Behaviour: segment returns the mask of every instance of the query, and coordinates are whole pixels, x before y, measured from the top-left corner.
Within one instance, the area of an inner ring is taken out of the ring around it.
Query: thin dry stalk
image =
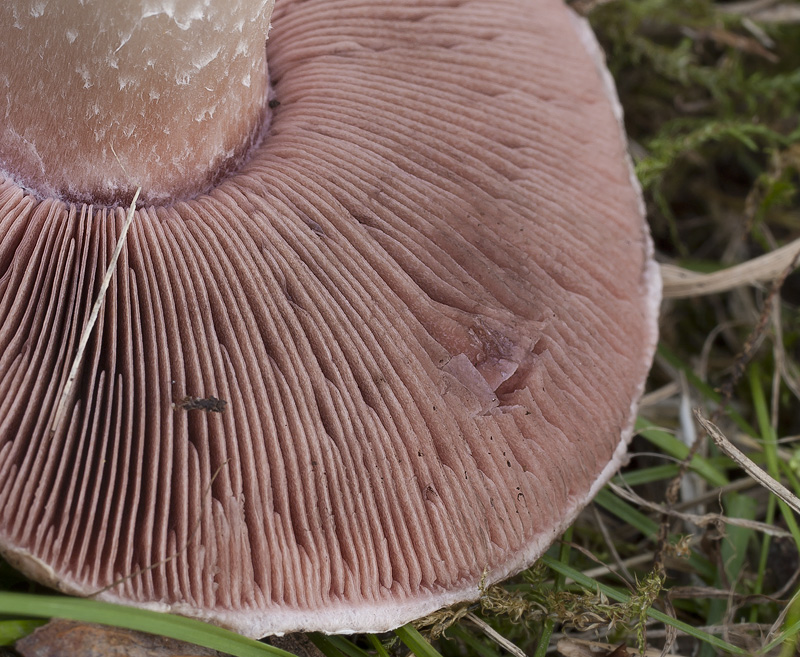
[[[727,4],[717,4],[716,9],[721,13],[735,14],[762,23],[795,23],[800,22],[800,7],[796,4],[774,0],[748,0]]]
[[[695,272],[671,264],[661,264],[661,270],[663,285],[663,295],[665,299],[690,298],[729,291],[737,287],[770,281],[781,274],[790,264],[794,263],[793,269],[797,266],[796,261],[800,252],[800,237],[782,247],[761,256],[719,271],[707,274]]]
[[[712,513],[700,514],[684,513],[671,509],[666,508],[660,504],[648,501],[634,493],[610,482],[609,486],[617,496],[631,503],[647,509],[679,519],[699,527],[726,525],[741,527],[772,536],[785,538],[791,537],[791,533],[770,524],[744,518],[729,517],[722,514]]]
[[[779,275],[772,282],[757,323],[746,341],[742,351],[737,357],[730,378],[721,386],[721,401],[712,418],[713,421],[721,414],[730,401],[735,387],[753,356],[757,346],[762,338],[772,314],[772,308],[783,284],[790,273],[797,267],[800,260],[800,241],[795,241],[791,250],[792,256]],[[682,463],[678,474],[669,484],[666,494],[666,511],[671,510],[676,505],[682,480],[688,471],[690,463],[702,445],[703,436],[699,434]],[[665,511],[661,517],[658,539],[658,549],[656,563],[657,570],[664,571],[663,557],[667,547],[670,528],[670,515]]]
[[[609,530],[602,516],[599,512],[596,505],[592,505],[592,510],[595,521],[601,533],[618,571],[625,577],[630,587],[635,581],[635,579],[622,560]]]
[[[559,654],[565,657],[599,657],[603,655],[611,655],[618,648],[618,644],[613,644],[579,639],[563,638],[557,644],[557,649]],[[630,657],[686,657],[675,653],[664,653],[660,650],[648,649],[643,653],[631,647],[626,647],[626,654]]]
[[[800,513],[800,499],[756,464],[727,439],[717,426],[703,416],[697,409],[695,415],[699,423],[720,449],[743,469],[751,477],[784,502],[797,513]]]
[[[141,187],[137,187],[110,262],[103,278],[98,296],[92,308],[88,321],[81,334],[76,353],[66,382],[59,401],[50,431],[50,436],[54,434],[65,414],[67,405],[71,398],[72,392],[78,372],[85,350],[101,309],[112,277],[116,269],[117,263],[126,240],[127,235],[135,214],[137,200],[141,191]]]
[[[520,648],[497,632],[487,623],[471,612],[465,616],[469,621],[475,625],[492,641],[515,657],[527,657],[525,652]]]

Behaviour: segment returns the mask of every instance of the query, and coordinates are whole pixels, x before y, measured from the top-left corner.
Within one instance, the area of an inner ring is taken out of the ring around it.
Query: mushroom
[[[5,178],[0,184],[0,549],[5,558],[35,578],[69,592],[205,618],[252,636],[301,630],[340,632],[387,630],[446,605],[479,597],[481,588],[531,565],[621,464],[655,346],[660,284],[611,86],[591,33],[559,0],[494,0],[490,2],[306,0],[277,2],[268,47],[271,92],[256,45],[235,68],[241,33],[260,29],[261,49],[269,14],[263,3],[243,1],[225,18],[229,2],[119,1],[121,18],[84,14],[60,35],[55,21],[79,9],[59,3],[13,1],[0,7],[6,106],[0,152]],[[127,83],[125,56],[162,52],[161,32],[205,48],[196,63],[200,89],[156,65],[147,91]],[[136,211],[62,415],[57,412],[76,351],[137,183],[148,201]],[[209,84],[207,110],[192,109],[189,138],[152,125],[180,110],[164,103],[176,89],[187,104]],[[88,40],[107,49],[89,71],[69,58]],[[33,73],[17,73],[18,38],[43,59]],[[77,114],[83,92],[96,98],[97,121],[84,129]],[[202,64],[217,50],[205,37],[219,39],[220,68],[205,79]],[[239,141],[212,139],[227,125]],[[58,83],[76,71],[88,85]]]

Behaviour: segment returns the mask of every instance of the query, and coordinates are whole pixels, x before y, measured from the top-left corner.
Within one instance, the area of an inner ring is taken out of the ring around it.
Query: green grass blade
[[[488,646],[476,636],[457,625],[452,625],[447,631],[448,637],[460,640],[477,655],[480,657],[501,657],[500,653]]]
[[[664,358],[670,365],[683,372],[690,384],[708,400],[717,403],[722,401],[722,396],[710,386],[699,378],[690,366],[685,363],[673,352],[664,343],[660,343],[657,349],[658,355]],[[737,410],[730,405],[725,407],[726,413],[742,431],[753,437],[757,436],[757,432]]]
[[[611,481],[618,485],[632,487],[667,480],[676,476],[679,472],[679,465],[668,464],[656,466],[639,468],[639,469],[619,474]]]
[[[327,657],[342,657],[343,653],[328,639],[332,638],[318,633],[309,633],[308,636],[309,640]]]
[[[797,654],[798,637],[800,636],[800,601],[796,596],[790,603],[785,623],[786,630],[782,633],[784,637],[782,641],[781,650],[779,657],[792,657]]]
[[[368,653],[343,636],[330,635],[326,635],[319,633],[312,633],[308,635],[311,641],[328,657],[340,657],[344,655],[347,657],[371,657]]]
[[[83,622],[104,624],[164,636],[227,653],[236,657],[295,657],[290,653],[198,620],[91,600],[56,596],[47,596],[8,592],[0,592],[0,614],[11,614],[43,618],[53,617]]]
[[[721,545],[722,563],[729,582],[734,582],[741,576],[750,541],[755,538],[755,531],[735,525],[730,525],[726,529]],[[739,518],[747,520],[756,520],[757,508],[757,502],[750,496],[733,493],[725,495],[726,517],[733,518]],[[724,586],[721,580],[718,585]]]
[[[547,618],[542,625],[542,631],[533,657],[545,657],[547,653],[555,625],[553,619]],[[574,529],[571,525],[564,534],[562,543],[559,549],[559,554],[558,561],[563,564],[568,566],[570,555],[570,544],[574,533]],[[563,590],[565,583],[565,577],[561,574],[557,572],[555,580],[555,590]]]
[[[626,502],[615,495],[608,488],[603,488],[595,498],[595,502],[608,511],[619,518],[624,522],[637,530],[644,535],[650,537],[656,537],[658,530],[658,524]]]
[[[28,635],[37,628],[46,623],[46,620],[13,619],[11,620],[4,620],[0,621],[0,646],[9,646],[13,644],[18,640]]]
[[[767,568],[769,556],[769,550],[771,543],[771,538],[768,534],[764,534],[761,539],[759,551],[759,558],[756,572],[757,576],[753,588],[753,592],[756,596],[762,594]],[[766,524],[771,525],[774,523],[777,500],[774,496],[769,496],[767,503],[767,508],[764,520]],[[750,622],[758,622],[759,610],[757,606],[753,606],[750,613]]]
[[[746,556],[749,542],[756,536],[752,530],[734,525],[728,526],[720,544],[722,569],[725,573],[725,578],[719,572],[714,581],[714,587],[721,589],[725,587],[727,582],[736,582],[739,578]],[[732,492],[723,497],[726,517],[754,520],[756,516],[756,501],[751,497]],[[705,621],[710,625],[723,624],[728,607],[728,599],[712,599],[709,603]],[[698,653],[698,657],[713,657],[714,651],[711,645],[705,644]]]
[[[652,444],[676,459],[682,461],[689,455],[689,447],[671,434],[642,419],[637,419],[636,426],[638,433]],[[727,485],[729,481],[726,475],[714,466],[706,459],[696,454],[691,460],[690,469],[704,479],[713,486],[721,487]]]
[[[794,654],[798,635],[800,635],[800,592],[796,592],[789,604],[790,611],[787,615],[787,622],[784,630],[770,642],[761,648],[760,655],[766,655],[771,654],[777,647],[783,645],[784,649],[780,652],[780,657],[788,657],[783,653]],[[785,649],[786,645],[790,649]]]
[[[800,546],[800,528],[793,512],[783,499],[778,499],[778,505],[789,530],[797,546]],[[780,470],[789,482],[791,490],[797,495],[800,490],[800,485],[795,474],[789,464],[783,460],[779,460],[779,466]]]
[[[767,472],[777,481],[781,481],[781,461],[777,452],[777,437],[770,421],[770,416],[767,402],[760,379],[760,367],[755,362],[749,370],[749,380],[753,402],[756,413],[758,424],[763,446]],[[798,546],[800,546],[800,531],[793,512],[783,500],[779,499],[778,504],[784,519]],[[790,476],[790,484],[796,495],[800,492],[794,480]]]
[[[610,599],[615,601],[624,603],[629,601],[630,597],[627,593],[600,583],[593,579],[547,555],[540,558],[552,570],[571,579],[586,589],[592,591],[600,591]],[[647,613],[650,618],[669,625],[687,634],[732,654],[745,656],[750,654],[746,651],[731,644],[719,638],[697,629],[688,624],[673,618],[655,609],[650,608]]]
[[[372,634],[368,634],[367,638],[370,643],[378,656],[379,657],[390,657],[388,652],[380,640],[376,635]]]
[[[653,539],[657,538],[658,528],[657,523],[634,508],[629,504],[615,495],[608,488],[603,488],[594,499],[596,503],[619,518],[628,525],[635,528],[647,537]],[[689,556],[688,561],[696,571],[705,578],[711,580],[715,575],[715,568],[709,561],[693,551]]]
[[[777,436],[770,420],[770,414],[766,397],[761,382],[761,375],[758,363],[754,363],[749,370],[749,383],[760,432],[762,437],[767,470],[772,477],[780,482],[783,463],[780,459],[777,450]],[[790,631],[800,617],[800,602],[796,597],[790,604],[790,611],[784,623],[784,644],[781,651],[781,656],[794,654],[797,641],[798,628]],[[800,545],[800,531],[794,513],[782,499],[778,499],[778,507],[795,541],[795,545]],[[789,468],[785,468],[791,486],[795,494],[799,493],[797,483]]]
[[[427,639],[420,634],[412,625],[408,624],[395,630],[395,633],[400,639],[412,652],[417,657],[442,657],[440,653],[433,647]]]

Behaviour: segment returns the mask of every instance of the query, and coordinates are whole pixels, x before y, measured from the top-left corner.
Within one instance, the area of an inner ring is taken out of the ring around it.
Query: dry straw
[[[694,297],[723,292],[745,285],[767,282],[776,278],[800,255],[800,237],[790,243],[771,252],[731,267],[715,272],[706,274],[694,272],[674,265],[662,264],[661,271],[663,282],[663,295],[665,299],[669,298],[673,299]]]

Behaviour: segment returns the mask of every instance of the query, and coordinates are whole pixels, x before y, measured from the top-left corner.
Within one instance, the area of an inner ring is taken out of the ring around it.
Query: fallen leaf
[[[37,629],[33,633],[17,642],[14,649],[23,657],[226,657],[223,653],[180,641],[152,634],[113,627],[56,619]]]

